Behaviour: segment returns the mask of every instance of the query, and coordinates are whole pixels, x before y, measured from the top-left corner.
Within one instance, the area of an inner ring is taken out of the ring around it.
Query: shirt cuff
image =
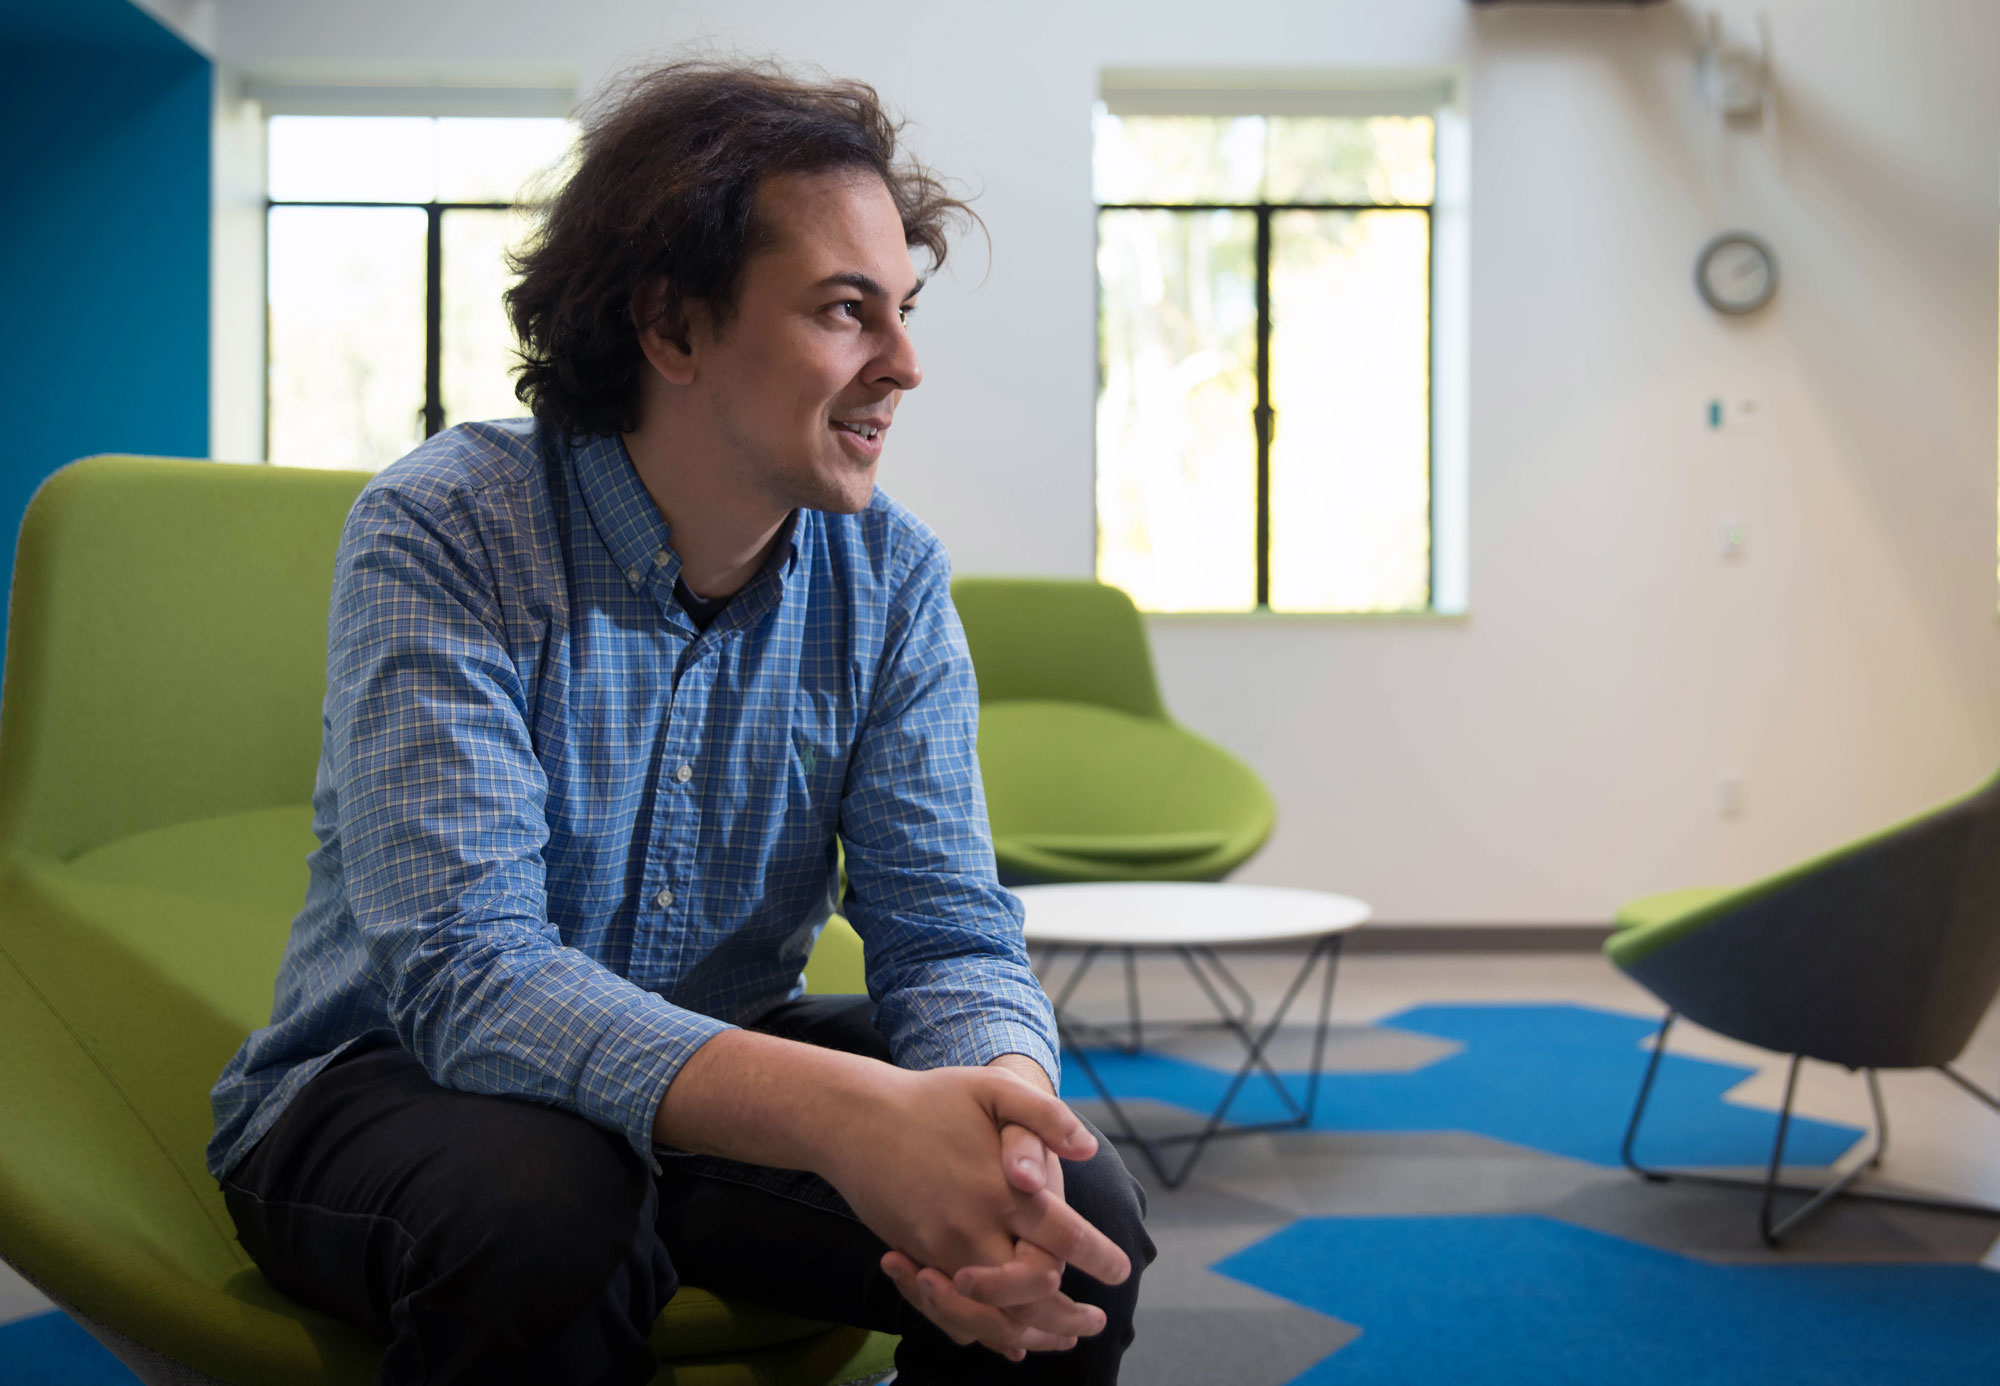
[[[1043,1068],[1056,1092],[1061,1093],[1060,1057],[1043,1032],[1036,1028],[1016,1021],[993,1021],[951,1046],[947,1062],[972,1066],[983,1066],[1004,1054],[1019,1054],[1033,1060]]]
[[[737,1027],[695,1012],[684,1010],[653,996],[650,1003],[636,1005],[605,1027],[578,1080],[579,1113],[623,1135],[655,1174],[661,1170],[652,1143],[655,1119],[668,1088],[686,1061],[713,1036]]]

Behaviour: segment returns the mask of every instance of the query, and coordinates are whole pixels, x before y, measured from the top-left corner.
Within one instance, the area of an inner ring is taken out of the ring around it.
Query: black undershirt
[[[715,618],[731,600],[730,596],[708,599],[697,597],[687,586],[683,580],[676,578],[674,590],[675,598],[696,625],[698,630],[706,630]]]

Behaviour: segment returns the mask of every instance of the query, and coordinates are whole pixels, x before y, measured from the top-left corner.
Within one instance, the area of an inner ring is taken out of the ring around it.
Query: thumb
[[[1068,1107],[1056,1097],[1011,1077],[996,1074],[987,1085],[989,1110],[999,1125],[1017,1124],[1040,1139],[1060,1157],[1073,1160],[1089,1159],[1097,1153],[1097,1140]]]
[[[1021,1125],[1008,1123],[1000,1131],[1002,1165],[1010,1184],[1022,1192],[1031,1194],[1040,1192],[1047,1185],[1046,1162],[1048,1148],[1040,1137]]]

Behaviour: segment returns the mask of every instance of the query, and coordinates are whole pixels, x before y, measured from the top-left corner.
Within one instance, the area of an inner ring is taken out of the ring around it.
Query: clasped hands
[[[1096,1153],[1097,1140],[1060,1100],[1013,1073],[991,1067],[898,1072],[891,1098],[899,1115],[896,1139],[872,1143],[864,1167],[834,1180],[861,1219],[892,1246],[881,1266],[907,1300],[959,1344],[979,1343],[1017,1362],[1029,1351],[1063,1351],[1106,1325],[1103,1310],[1071,1300],[1059,1287],[1068,1264],[1106,1283],[1119,1284],[1131,1273],[1127,1255],[1065,1202],[1061,1158],[1088,1159]]]

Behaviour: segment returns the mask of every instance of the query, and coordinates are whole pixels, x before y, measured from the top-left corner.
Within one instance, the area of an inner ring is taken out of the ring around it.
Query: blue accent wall
[[[10,576],[21,514],[38,484],[76,457],[107,451],[203,456],[208,451],[211,62],[127,0],[0,0],[0,241],[0,572]]]

